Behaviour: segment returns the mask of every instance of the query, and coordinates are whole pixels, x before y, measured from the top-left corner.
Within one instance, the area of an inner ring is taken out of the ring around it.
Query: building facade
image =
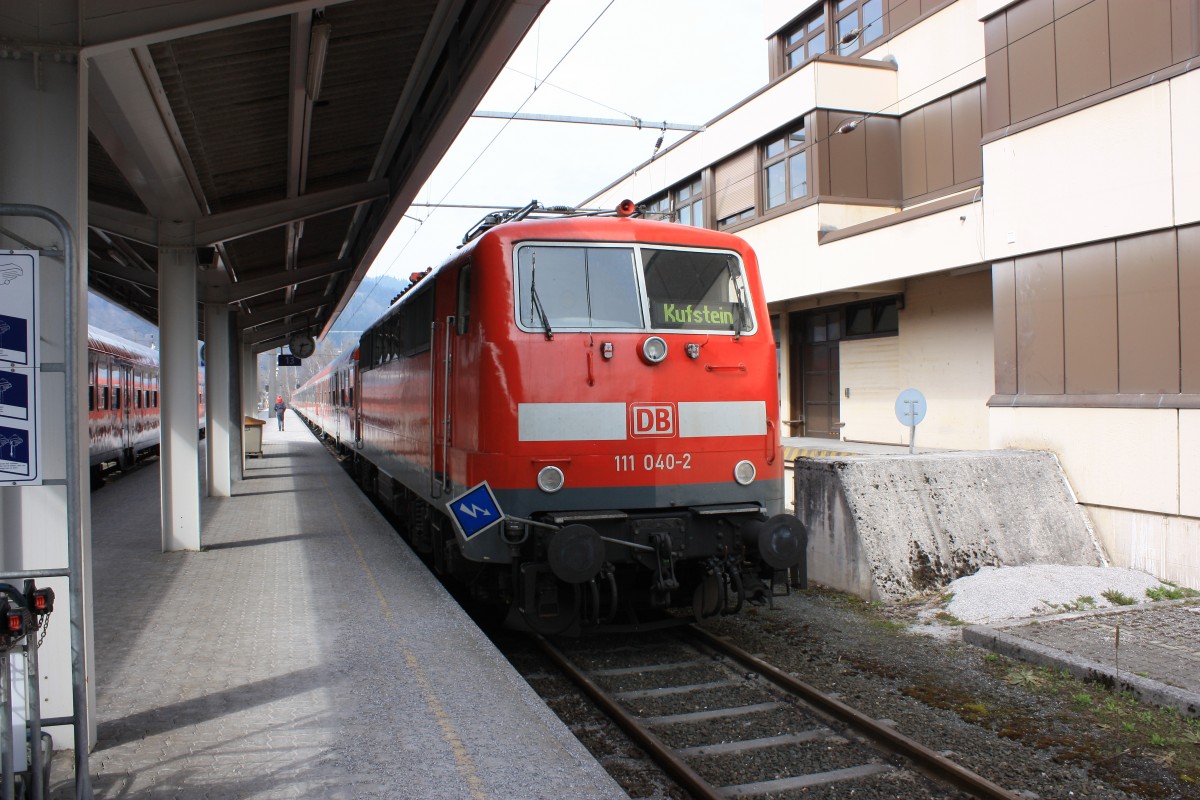
[[[1113,562],[1200,589],[1200,145],[1200,0],[766,0],[766,40],[771,80],[764,88],[585,202],[606,207],[631,197],[653,215],[738,233],[758,250],[778,343],[785,434],[907,444],[908,431],[895,419],[894,399],[907,386],[921,389],[929,403],[917,440],[924,446],[966,449],[1027,448],[1055,451]]]

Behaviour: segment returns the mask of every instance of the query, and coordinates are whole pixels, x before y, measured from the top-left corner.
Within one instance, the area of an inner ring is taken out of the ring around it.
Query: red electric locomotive
[[[754,253],[741,238],[710,230],[633,218],[627,202],[617,216],[531,217],[532,208],[486,217],[452,259],[421,276],[361,338],[356,356],[303,386],[294,406],[311,419],[322,419],[318,397],[346,402],[361,482],[400,516],[413,547],[430,556],[436,570],[463,579],[476,595],[507,608],[509,625],[545,632],[575,631],[586,625],[648,624],[657,610],[682,606],[701,616],[736,611],[744,600],[765,598],[767,581],[802,560],[807,536],[796,517],[783,514],[783,465],[779,434],[776,353]],[[356,376],[352,394],[341,394],[330,385],[335,375]]]

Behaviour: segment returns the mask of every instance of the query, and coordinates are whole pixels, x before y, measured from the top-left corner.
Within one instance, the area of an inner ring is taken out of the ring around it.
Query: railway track
[[[542,637],[535,637],[539,648],[670,775],[695,798],[785,797],[815,792],[838,796],[970,797],[1016,800],[1017,796],[896,731],[891,725],[870,718],[758,658],[692,625],[672,637],[657,637],[651,642],[628,640],[619,647],[580,652],[574,659]]]

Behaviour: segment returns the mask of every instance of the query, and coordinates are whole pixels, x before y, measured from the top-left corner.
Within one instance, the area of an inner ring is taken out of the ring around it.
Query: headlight
[[[662,362],[666,357],[668,349],[667,344],[663,338],[658,336],[650,336],[643,340],[641,347],[641,353],[644,360],[650,364],[656,364]]]
[[[537,477],[537,484],[540,489],[547,493],[553,493],[562,488],[565,482],[565,476],[560,468],[553,466],[546,466],[539,471]]]
[[[744,486],[750,484],[755,480],[756,474],[756,470],[753,464],[749,461],[743,460],[736,465],[734,471],[734,477],[737,483]]]

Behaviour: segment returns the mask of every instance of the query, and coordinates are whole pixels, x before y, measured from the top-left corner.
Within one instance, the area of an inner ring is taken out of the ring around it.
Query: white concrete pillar
[[[28,49],[10,43],[0,64],[0,202],[43,206],[57,212],[70,224],[75,242],[75,264],[65,264],[62,256],[42,258],[37,300],[40,319],[42,486],[0,487],[0,572],[68,567],[68,474],[72,473],[80,488],[77,505],[81,567],[83,658],[86,681],[87,742],[96,742],[91,562],[91,526],[87,455],[88,429],[86,394],[79,390],[80,405],[69,410],[65,403],[68,374],[84,390],[87,386],[87,275],[86,252],[87,208],[87,70],[69,47],[56,52],[48,32],[46,47]],[[70,717],[72,712],[71,634],[69,622],[69,583],[66,578],[40,579],[37,584],[53,588],[59,600],[40,654],[42,717]],[[0,234],[0,249],[62,251],[63,243],[55,228],[44,221],[4,216],[0,225],[19,239]],[[66,414],[73,414],[77,423],[79,463],[67,464]],[[65,286],[68,268],[74,274],[76,317],[67,331]],[[43,17],[65,22],[74,12],[74,4],[45,4]],[[73,748],[73,732],[68,726],[46,729],[54,738],[56,748]],[[76,362],[65,364],[66,337],[74,338]],[[18,41],[36,42],[38,33],[22,29]],[[4,14],[0,14],[0,40],[9,37]]]
[[[258,409],[258,399],[262,390],[258,374],[258,355],[251,345],[243,343],[241,347],[242,353],[242,414],[248,416],[254,416]]]
[[[209,497],[231,497],[230,440],[234,430],[230,412],[231,366],[229,335],[229,307],[223,303],[211,302],[204,305],[205,325],[205,388],[207,463],[207,488]]]
[[[242,362],[243,351],[240,341],[236,313],[229,313],[226,327],[226,350],[229,355],[229,370],[230,384],[226,407],[230,422],[230,445],[227,463],[231,481],[242,477],[241,467],[243,460],[243,421],[241,396],[243,371]]]
[[[158,258],[161,410],[160,457],[162,519],[162,548],[164,552],[200,549],[200,480],[198,460],[199,390],[198,372],[197,263],[193,225],[189,223],[160,221]]]

